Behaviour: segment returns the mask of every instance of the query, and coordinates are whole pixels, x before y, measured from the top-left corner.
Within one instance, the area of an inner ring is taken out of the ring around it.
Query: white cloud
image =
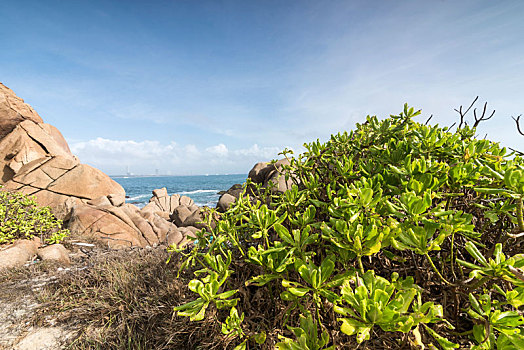
[[[227,157],[228,155],[228,149],[223,143],[210,147],[206,148],[206,152],[215,155],[219,157]]]
[[[164,144],[158,141],[148,140],[143,141],[127,140],[113,140],[100,137],[92,140],[76,142],[71,144],[71,151],[79,157],[82,162],[89,164],[109,174],[124,174],[128,168],[135,174],[152,174],[158,169],[161,174],[181,174],[230,173],[247,173],[255,163],[278,158],[278,153],[282,150],[277,147],[260,147],[256,144],[248,148],[234,149],[230,151],[226,145],[222,143],[201,149],[192,144],[180,145],[175,142]]]
[[[260,157],[266,159],[277,156],[276,155],[282,150],[277,147],[265,147],[261,148],[255,143],[252,147],[245,149],[240,149],[233,151],[233,155],[241,157]]]

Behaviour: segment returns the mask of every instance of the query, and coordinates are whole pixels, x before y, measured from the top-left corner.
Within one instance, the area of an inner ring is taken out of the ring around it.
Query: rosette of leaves
[[[62,222],[54,217],[51,212],[49,207],[42,207],[38,206],[34,198],[21,193],[4,191],[0,190],[0,244],[13,242],[18,239],[30,239],[34,237],[39,237],[49,243],[58,243],[64,239],[69,235],[69,230],[62,228]]]
[[[194,267],[201,283],[190,282],[190,290],[196,293],[195,303],[178,306],[179,315],[213,317],[223,325],[223,332],[243,347],[263,343],[286,348],[356,347],[360,343],[389,339],[388,344],[412,344],[421,348],[519,348],[524,334],[522,292],[524,277],[522,252],[523,234],[524,161],[518,154],[509,152],[496,143],[475,138],[476,130],[466,125],[455,129],[418,123],[414,119],[421,113],[406,105],[401,113],[382,120],[372,116],[351,131],[332,135],[329,141],[306,144],[306,152],[293,159],[287,150],[281,153],[291,161],[283,168],[284,176],[295,183],[283,195],[247,181],[241,196],[217,222],[198,233],[192,251],[179,251],[184,257],[184,268]],[[250,308],[251,293],[265,296],[265,308]],[[215,302],[218,312],[205,312]]]

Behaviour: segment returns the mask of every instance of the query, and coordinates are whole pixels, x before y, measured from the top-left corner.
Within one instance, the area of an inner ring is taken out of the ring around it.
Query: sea
[[[126,190],[126,202],[140,207],[144,207],[152,196],[152,190],[166,187],[169,195],[176,194],[188,196],[199,206],[204,206],[215,207],[220,196],[218,192],[228,190],[233,184],[243,184],[246,180],[247,174],[236,174],[234,175],[203,175],[181,176],[111,176],[111,178],[120,184]]]

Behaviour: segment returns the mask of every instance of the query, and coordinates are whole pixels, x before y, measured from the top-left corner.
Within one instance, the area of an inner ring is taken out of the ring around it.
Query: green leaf
[[[370,188],[363,188],[360,195],[361,201],[362,206],[366,207],[370,204],[373,197],[373,190]]]
[[[476,246],[470,241],[467,241],[465,245],[466,250],[479,262],[483,264],[485,266],[489,266],[489,265],[486,259],[480,252]]]
[[[264,331],[261,332],[256,334],[255,333],[254,338],[255,342],[260,345],[264,343],[265,343],[266,339],[266,332]]]
[[[295,287],[291,287],[287,289],[292,294],[296,296],[301,297],[308,293],[311,290],[308,288],[301,288]]]
[[[246,346],[247,340],[244,340],[241,344],[237,345],[233,350],[246,350]]]
[[[355,334],[363,327],[365,327],[365,324],[359,321],[355,320],[351,318],[338,318],[337,320],[342,322],[340,329],[345,334],[350,336]]]
[[[511,194],[515,192],[506,189],[494,188],[481,188],[475,187],[474,190],[479,193],[492,194]]]
[[[220,299],[225,299],[229,298],[234,295],[234,294],[238,292],[238,290],[231,290],[217,295],[216,297]]]
[[[281,239],[285,242],[293,246],[295,243],[295,242],[289,233],[289,232],[285,227],[280,224],[275,224],[273,227]]]
[[[266,284],[275,279],[280,278],[280,275],[276,274],[263,274],[265,275],[260,275],[256,276],[245,282],[246,287],[247,286],[252,284],[258,286],[262,286]]]
[[[188,287],[190,290],[196,293],[201,294],[202,291],[204,287],[204,285],[201,280],[194,279],[189,282]]]
[[[335,264],[332,258],[325,258],[322,262],[321,267],[320,265],[321,277],[321,281],[320,281],[322,284],[326,282],[332,274],[334,270]]]
[[[454,343],[450,341],[446,338],[440,335],[432,329],[427,326],[427,325],[423,324],[427,332],[435,339],[436,339],[439,344],[442,348],[444,350],[458,349],[459,345]]]

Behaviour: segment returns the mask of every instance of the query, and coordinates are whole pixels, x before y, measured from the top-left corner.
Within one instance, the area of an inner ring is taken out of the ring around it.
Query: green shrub
[[[285,175],[295,183],[289,191],[279,195],[258,186],[256,199],[249,195],[255,185],[248,183],[242,196],[221,218],[214,229],[199,232],[192,251],[182,251],[185,257],[184,267],[196,266],[195,277],[188,286],[198,297],[195,301],[175,307],[175,311],[196,321],[213,316],[242,349],[256,343],[287,349],[323,349],[331,346],[352,348],[360,344],[373,348],[410,346],[420,348],[524,349],[524,272],[522,202],[524,194],[524,163],[521,157],[490,141],[475,139],[475,128],[464,126],[452,132],[446,127],[423,125],[412,120],[420,113],[405,106],[402,114],[382,120],[370,116],[352,132],[333,135],[327,143],[314,142],[305,145],[307,152],[291,159]],[[264,297],[266,307],[253,307],[257,295]]]
[[[58,243],[69,235],[69,230],[61,228],[62,224],[61,220],[56,219],[52,214],[49,207],[39,207],[34,198],[17,192],[0,191],[0,244],[12,242],[18,239],[30,239],[36,236],[49,243]]]

